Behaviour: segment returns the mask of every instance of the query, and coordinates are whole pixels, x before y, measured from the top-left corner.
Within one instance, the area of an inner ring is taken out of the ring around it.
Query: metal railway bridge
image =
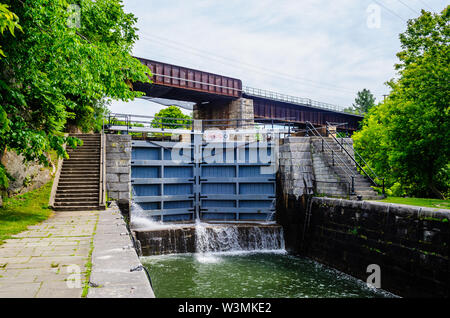
[[[338,129],[352,131],[358,130],[358,123],[364,118],[361,116],[345,113],[338,106],[320,102],[309,99],[286,95],[264,90],[242,86],[242,80],[220,75],[137,57],[144,65],[148,66],[152,74],[151,78],[152,84],[133,82],[133,89],[144,92],[147,97],[168,99],[195,103],[199,105],[205,105],[210,104],[213,111],[215,103],[224,103],[243,98],[253,100],[254,121],[262,120],[288,121],[303,128],[307,121],[324,127],[328,122],[341,124]]]

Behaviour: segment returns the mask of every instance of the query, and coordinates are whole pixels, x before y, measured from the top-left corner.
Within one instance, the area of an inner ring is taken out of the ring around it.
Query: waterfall
[[[285,243],[281,226],[265,222],[258,224],[213,224],[202,222],[197,219],[195,223],[187,224],[182,224],[164,223],[159,221],[155,221],[148,217],[147,212],[140,207],[138,203],[132,202],[130,221],[131,227],[141,244],[142,250],[144,255],[153,255],[177,253],[196,253],[201,257],[209,256],[213,253],[226,252],[236,253],[257,252],[285,252]]]
[[[257,225],[239,225],[221,224],[215,225],[197,222],[195,226],[196,236],[196,250],[198,253],[221,252],[252,251],[263,251],[284,250],[285,246],[282,229],[279,227]]]

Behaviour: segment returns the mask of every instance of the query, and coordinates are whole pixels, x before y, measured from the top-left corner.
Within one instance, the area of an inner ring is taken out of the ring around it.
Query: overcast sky
[[[364,88],[370,89],[379,101],[388,90],[384,83],[395,76],[394,65],[397,61],[396,54],[400,49],[399,34],[405,31],[407,20],[419,16],[421,9],[440,13],[449,2],[444,0],[220,0],[213,1],[200,0],[124,0],[125,11],[133,13],[138,19],[137,25],[140,38],[135,45],[133,55],[238,78],[247,86],[260,88],[334,104],[346,107],[351,105],[358,91]],[[109,108],[114,112],[151,115],[163,107],[150,102],[138,99],[128,103],[114,101]]]

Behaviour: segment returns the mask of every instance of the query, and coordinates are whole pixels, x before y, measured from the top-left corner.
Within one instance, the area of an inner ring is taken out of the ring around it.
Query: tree
[[[377,172],[387,177],[389,185],[407,194],[443,198],[449,194],[450,182],[450,117],[450,91],[449,82],[450,48],[449,44],[450,30],[450,5],[439,14],[422,11],[422,15],[416,19],[408,21],[407,30],[399,36],[403,50],[397,54],[400,61],[396,66],[399,74],[398,80],[392,80],[387,83],[392,90],[386,101],[370,110],[364,120],[362,130],[354,135],[354,147],[365,156]]]
[[[72,13],[66,0],[3,0],[15,14],[23,31],[15,34],[4,34],[1,43],[5,57],[0,60],[0,118],[4,118],[0,140],[0,156],[6,148],[23,155],[26,160],[36,160],[44,164],[48,163],[46,153],[52,149],[62,156],[68,157],[62,146],[66,141],[70,146],[76,146],[78,141],[70,137],[66,138],[62,134],[67,124],[74,124],[86,130],[93,129],[98,123],[106,102],[111,99],[130,100],[143,94],[132,89],[131,82],[149,82],[149,69],[130,55],[132,46],[137,39],[134,15],[123,12],[123,6],[120,0],[81,0],[77,2],[81,10],[79,26],[74,27],[68,23]]]
[[[355,99],[355,103],[352,104],[352,107],[346,108],[345,107],[344,112],[360,115],[366,114],[374,105],[375,107],[375,98],[371,92],[370,91],[370,90],[364,88],[363,90],[358,92],[356,97]]]
[[[17,15],[10,11],[8,5],[0,3],[0,32],[2,36],[6,29],[13,37],[16,29],[22,30],[21,26],[18,23],[18,19]],[[7,114],[3,108],[0,103],[0,135],[5,134],[8,130],[8,119]],[[8,186],[9,182],[8,178],[7,173],[3,165],[0,162],[0,189]],[[0,59],[5,56],[5,55],[0,45]],[[0,160],[2,156],[2,152],[0,152]],[[2,151],[1,147],[0,151]]]
[[[152,122],[152,126],[156,128],[170,128],[172,129],[177,128],[190,129],[191,121],[186,120],[191,118],[191,116],[183,114],[180,108],[176,106],[171,106],[162,109],[158,112]]]

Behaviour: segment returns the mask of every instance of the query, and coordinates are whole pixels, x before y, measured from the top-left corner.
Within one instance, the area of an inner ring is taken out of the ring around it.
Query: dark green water
[[[394,296],[382,291],[370,288],[363,282],[335,270],[331,269],[305,258],[296,257],[278,253],[236,253],[232,254],[220,253],[207,256],[199,254],[177,254],[162,256],[143,257],[142,262],[149,272],[151,277],[156,297],[173,298],[188,298],[192,297],[207,298],[253,298],[264,297],[277,298],[334,297],[390,297]]]

